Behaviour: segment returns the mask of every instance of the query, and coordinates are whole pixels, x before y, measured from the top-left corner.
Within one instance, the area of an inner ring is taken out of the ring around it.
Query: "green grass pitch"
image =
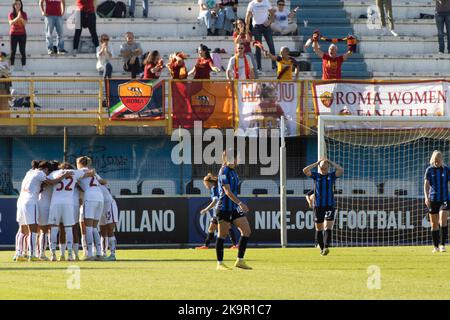
[[[245,270],[215,271],[215,249],[200,251],[184,249],[117,250],[118,262],[12,262],[12,252],[0,251],[0,299],[7,299],[450,299],[450,279],[448,275],[450,263],[450,253],[431,254],[431,247],[378,247],[374,248],[333,248],[329,256],[321,257],[318,250],[310,248],[260,249],[248,248],[247,261],[255,270]],[[381,289],[368,289],[368,266],[379,266],[381,280]],[[69,289],[66,284],[70,276],[67,267],[76,265],[80,268],[80,289]],[[232,267],[237,251],[225,250],[225,263]]]

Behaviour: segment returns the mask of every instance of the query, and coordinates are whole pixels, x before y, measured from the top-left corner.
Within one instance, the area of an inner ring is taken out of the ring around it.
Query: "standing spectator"
[[[155,50],[148,54],[143,63],[145,67],[144,68],[144,74],[143,79],[159,79],[161,75],[161,72],[164,67],[164,63],[162,58],[157,50]]]
[[[8,81],[2,82],[4,81],[0,82],[0,111],[9,111],[9,98],[11,83],[12,82]],[[6,58],[6,53],[2,52],[0,52],[0,78],[10,78],[11,75],[10,71],[10,67],[8,62]],[[0,118],[8,118],[11,116],[8,114],[4,114],[0,113]]]
[[[64,49],[64,44],[63,25],[64,21],[63,17],[65,12],[65,0],[40,0],[39,3],[41,13],[44,17],[46,32],[46,42],[49,55],[53,55],[53,31],[56,27],[57,38],[57,42],[58,54],[63,55],[68,52]]]
[[[232,35],[234,21],[237,19],[237,14],[236,16],[237,10],[238,0],[222,0],[219,4],[218,18],[216,24],[217,30],[224,30],[227,37]]]
[[[125,36],[126,42],[122,44],[120,50],[120,54],[124,60],[124,65],[123,67],[125,72],[131,72],[131,78],[135,79],[141,71],[140,63],[139,58],[143,53],[142,47],[141,47],[140,43],[135,42],[134,34],[131,32],[127,32]]]
[[[313,41],[313,47],[314,51],[322,60],[322,80],[327,80],[342,79],[342,65],[345,60],[352,55],[352,51],[348,51],[345,55],[337,56],[337,47],[335,44],[331,44],[328,50],[328,54],[321,51],[317,41]]]
[[[134,18],[135,7],[136,5],[136,0],[130,0],[128,1],[129,7],[129,16],[132,18]],[[146,18],[148,17],[148,0],[142,0],[143,12],[143,17]]]
[[[251,59],[249,55],[244,53],[245,49],[244,44],[240,44],[237,46],[238,52],[229,59],[228,67],[226,71],[226,76],[228,80],[237,79],[254,79],[254,67]]]
[[[253,34],[256,41],[262,42],[262,37],[264,37],[269,47],[269,50],[271,54],[275,55],[275,50],[274,46],[272,30],[270,26],[274,19],[275,10],[272,6],[269,0],[252,0],[248,5],[245,22],[246,20],[247,29],[250,29],[250,24],[252,21],[253,27]],[[256,51],[257,69],[261,72],[261,49],[257,46]],[[272,62],[272,69],[276,68],[275,62]]]
[[[96,19],[95,4],[96,0],[76,0],[77,9],[76,12],[75,31],[73,49],[74,54],[78,53],[78,48],[81,34],[83,28],[88,28],[91,35],[94,46],[96,49],[99,45],[99,41],[96,29]]]
[[[194,74],[194,79],[210,79],[210,75],[211,71],[218,72],[221,70],[213,65],[214,64],[210,54],[210,49],[206,46],[201,43],[198,49],[198,53],[199,57],[195,65],[191,71],[189,71],[188,75]]]
[[[298,10],[298,7],[291,11],[285,8],[285,0],[277,0],[277,9],[275,13],[275,21],[270,25],[273,31],[282,35],[286,35],[292,33],[294,33],[297,29],[297,25],[295,22],[289,23],[289,20],[291,20],[295,17]]]
[[[250,30],[248,30],[243,19],[238,19],[235,23],[235,30],[233,34],[233,38],[235,46],[237,49],[239,44],[243,44],[244,46],[244,54],[249,55],[252,61],[252,65],[255,67],[257,66],[255,58],[252,52],[251,46],[252,40],[252,34]],[[256,72],[255,74],[255,80],[257,77]]]
[[[170,74],[172,79],[176,80],[180,80],[187,79],[188,72],[185,63],[185,59],[188,57],[182,52],[178,52],[171,54],[169,57],[169,61],[167,65]]]
[[[19,50],[21,55],[22,69],[24,71],[26,71],[26,39],[27,39],[25,26],[27,22],[27,14],[23,10],[23,5],[21,0],[14,0],[12,7],[13,11],[10,13],[8,18],[10,26],[10,37],[11,53],[10,60],[11,70],[14,70],[15,57],[17,49],[17,45],[19,45]]]
[[[382,35],[387,35],[386,23],[386,19],[385,16],[387,15],[389,26],[390,31],[393,36],[397,37],[398,35],[394,30],[394,24],[392,8],[392,0],[376,0],[376,4],[378,9],[381,22],[382,31]]]
[[[298,71],[297,61],[293,58],[289,56],[290,50],[286,47],[282,47],[280,50],[280,55],[276,56],[272,55],[266,51],[264,52],[266,56],[277,63],[277,80],[288,81],[292,81],[293,77],[294,69],[295,71],[295,80],[298,80]]]
[[[106,34],[102,34],[100,37],[100,46],[96,48],[97,63],[96,67],[100,74],[105,78],[111,78],[112,74],[112,69],[113,71],[112,65],[110,62],[114,56],[114,54],[111,46],[109,43],[110,37]]]
[[[447,35],[447,49],[450,54],[450,0],[436,0],[435,12],[435,19],[438,32],[439,53],[443,54],[445,49],[445,44],[444,40],[445,32]],[[446,30],[444,33],[444,25]]]
[[[214,35],[218,35],[218,30],[216,26],[217,18],[217,14],[219,7],[220,0],[198,0],[198,4],[200,8],[198,19],[203,20],[207,28],[207,35],[210,36]],[[213,31],[214,28],[214,33]]]

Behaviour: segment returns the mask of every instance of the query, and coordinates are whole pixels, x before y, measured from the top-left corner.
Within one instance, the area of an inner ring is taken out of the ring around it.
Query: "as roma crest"
[[[135,80],[133,80],[123,84],[120,84],[118,87],[119,97],[124,106],[129,110],[133,112],[139,112],[147,106],[151,99],[153,90],[151,85]]]
[[[191,106],[194,113],[195,113],[199,120],[206,121],[211,115],[214,111],[216,103],[216,99],[214,95],[211,94],[203,88],[200,91],[191,96]]]
[[[326,91],[320,96],[320,100],[325,107],[330,108],[333,102],[333,97],[332,93]]]

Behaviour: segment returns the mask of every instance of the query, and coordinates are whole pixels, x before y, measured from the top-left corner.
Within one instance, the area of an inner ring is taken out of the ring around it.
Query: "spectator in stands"
[[[245,48],[244,44],[238,44],[237,48],[238,52],[233,56],[229,60],[228,66],[226,72],[226,76],[228,80],[237,79],[254,79],[254,67],[250,55],[243,53],[245,52]]]
[[[23,71],[26,71],[26,39],[27,39],[25,26],[28,20],[26,12],[23,11],[23,4],[21,0],[14,0],[12,7],[13,11],[10,13],[8,18],[10,27],[10,41],[11,51],[10,60],[11,70],[14,70],[15,57],[18,44],[21,56],[22,68]]]
[[[136,0],[130,0],[128,1],[129,7],[129,16],[132,18],[134,18],[135,7],[136,5]],[[148,17],[148,0],[142,0],[143,12],[143,17],[146,18]]]
[[[107,34],[102,34],[100,37],[100,46],[96,48],[97,63],[96,67],[99,72],[104,78],[111,78],[113,69],[110,62],[114,56],[112,48],[109,42],[110,38]]]
[[[289,23],[289,20],[296,18],[296,14],[299,8],[298,7],[291,11],[285,8],[285,0],[277,0],[277,9],[275,13],[275,19],[271,26],[273,32],[278,33],[282,35],[293,34],[297,29],[297,24],[294,22]]]
[[[220,0],[198,0],[198,4],[200,8],[198,19],[203,20],[207,28],[207,35],[210,36],[214,35],[218,35],[218,30],[216,26],[217,18],[217,14],[219,10],[219,6]],[[214,28],[214,33],[213,31]]]
[[[131,72],[131,78],[135,79],[141,71],[140,63],[139,58],[143,53],[142,47],[141,47],[140,43],[135,42],[134,34],[131,32],[127,32],[125,35],[126,42],[121,45],[120,51],[120,55],[123,57],[124,63],[123,67],[126,72]]]
[[[185,60],[187,57],[186,53],[181,52],[177,52],[172,54],[169,56],[169,61],[167,65],[170,74],[172,79],[177,80],[182,80],[187,79],[188,72],[185,64]]]
[[[46,42],[49,56],[54,54],[53,47],[53,31],[56,27],[57,39],[57,54],[63,55],[68,52],[64,49],[64,42],[63,25],[64,21],[63,17],[65,12],[65,0],[40,0],[39,3],[41,13],[44,17],[46,33]]]
[[[297,61],[292,57],[289,56],[290,50],[286,47],[282,47],[280,50],[280,55],[276,56],[271,54],[266,51],[264,52],[265,56],[269,58],[277,63],[277,80],[288,81],[293,81],[293,73],[295,76],[295,80],[298,80],[298,74],[299,70],[297,65]]]
[[[342,70],[341,72],[343,62],[349,58],[352,54],[352,51],[349,50],[345,55],[337,56],[337,47],[334,43],[330,45],[327,53],[322,52],[319,47],[318,41],[313,41],[313,47],[314,51],[322,60],[322,80],[327,80],[342,79]]]
[[[97,33],[96,28],[96,17],[95,0],[76,0],[77,10],[76,9],[75,34],[74,36],[73,51],[75,55],[78,51],[79,43],[81,34],[83,28],[88,28],[95,48],[99,47],[99,42]]]
[[[164,67],[164,62],[159,53],[157,50],[155,50],[148,54],[143,63],[145,67],[144,68],[144,72],[143,79],[159,79],[161,75],[162,70]]]
[[[382,31],[382,35],[387,35],[386,23],[386,19],[385,16],[387,15],[389,26],[390,31],[393,36],[397,37],[399,35],[395,32],[394,28],[394,24],[392,8],[392,0],[376,0],[376,4],[378,8],[381,23]]]
[[[235,23],[235,29],[233,34],[233,38],[236,49],[237,49],[239,44],[243,44],[244,46],[244,54],[249,55],[252,61],[252,65],[255,67],[257,66],[255,58],[251,48],[252,39],[252,35],[251,31],[247,29],[245,22],[243,19],[238,19]],[[255,72],[255,79],[257,78],[257,74]]]
[[[444,35],[447,34],[447,49],[450,54],[450,0],[436,0],[435,12],[435,19],[438,32],[439,53],[443,54],[445,49]],[[444,25],[446,30],[444,33]]]
[[[9,111],[9,98],[7,95],[11,94],[10,93],[11,82],[9,81],[4,81],[0,82],[0,111]],[[10,70],[9,62],[7,60],[7,56],[5,52],[0,52],[0,78],[10,78],[11,75]],[[8,114],[4,114],[0,113],[0,118],[8,118],[11,116]]]
[[[237,18],[237,14],[236,16],[237,10],[238,0],[222,0],[219,4],[218,18],[217,19],[216,26],[218,30],[224,30],[226,36],[231,36],[233,31],[233,23]]]
[[[272,30],[270,26],[274,20],[275,16],[275,10],[272,6],[269,0],[253,0],[248,3],[245,21],[246,21],[247,29],[250,29],[250,22],[253,26],[253,34],[256,41],[261,42],[263,35],[268,45],[270,53],[275,55],[275,49],[273,39],[273,35]],[[256,51],[257,69],[261,72],[261,49],[257,46]],[[272,64],[272,69],[276,68],[275,61]]]
[[[189,71],[188,75],[194,74],[194,79],[210,79],[210,75],[211,71],[218,72],[221,70],[215,66],[212,59],[210,54],[210,50],[206,45],[200,44],[198,51],[199,58],[198,59],[195,66]]]

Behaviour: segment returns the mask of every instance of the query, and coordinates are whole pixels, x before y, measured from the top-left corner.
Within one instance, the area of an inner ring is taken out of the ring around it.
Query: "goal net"
[[[450,119],[442,117],[414,118],[380,117],[330,116],[320,116],[318,129],[319,157],[325,156],[343,167],[345,171],[343,177],[337,180],[335,186],[336,208],[336,217],[333,235],[333,241],[335,246],[386,246],[431,244],[430,226],[427,216],[427,209],[424,202],[423,177],[433,150],[439,150],[443,153],[445,160],[450,161]]]

